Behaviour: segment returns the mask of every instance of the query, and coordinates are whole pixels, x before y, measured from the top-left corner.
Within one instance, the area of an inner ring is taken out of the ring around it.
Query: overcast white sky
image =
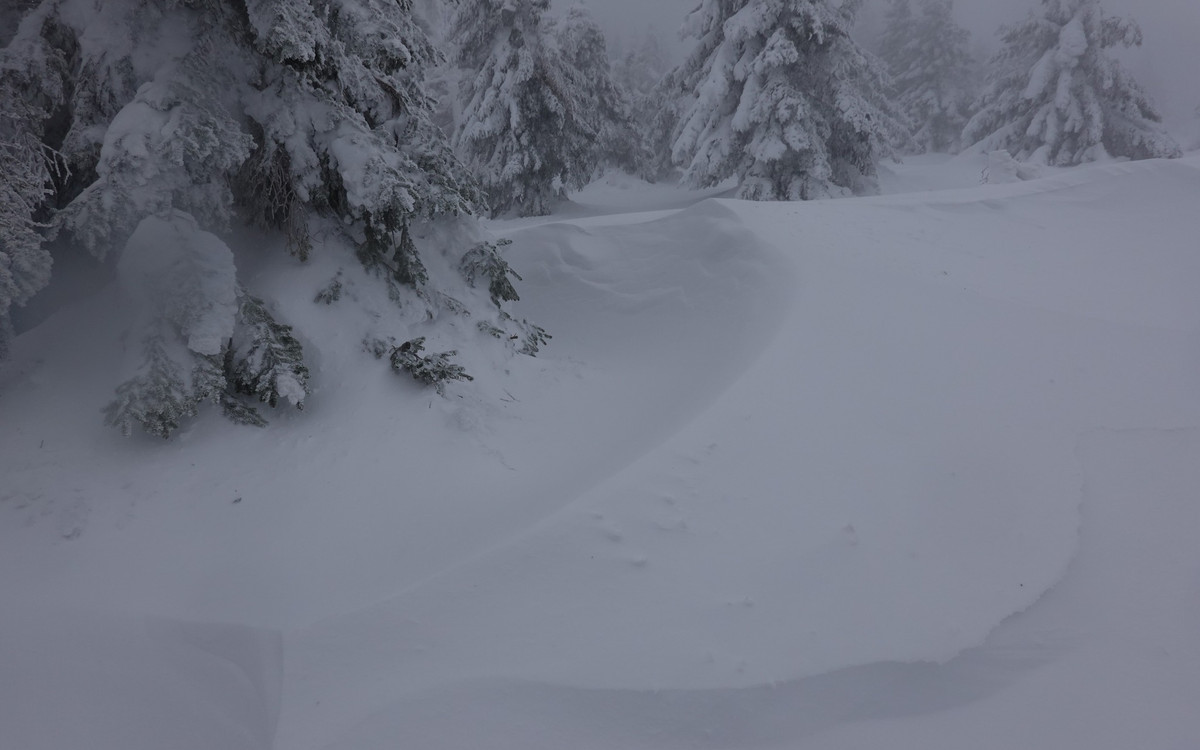
[[[1106,0],[1103,4],[1107,13],[1115,15],[1132,15],[1141,25],[1146,38],[1143,47],[1127,56],[1127,61],[1137,77],[1152,94],[1165,115],[1177,126],[1187,123],[1200,103],[1200,0]],[[698,4],[698,0],[585,0],[585,4],[618,45],[621,37],[638,39],[648,27],[658,27],[672,40],[685,14]],[[955,7],[959,22],[971,31],[976,40],[993,50],[996,44],[995,30],[1000,24],[1020,19],[1038,0],[956,0]],[[884,0],[866,0],[860,30],[864,35],[877,33],[871,18],[884,6]],[[575,0],[553,0],[560,7],[572,4]]]

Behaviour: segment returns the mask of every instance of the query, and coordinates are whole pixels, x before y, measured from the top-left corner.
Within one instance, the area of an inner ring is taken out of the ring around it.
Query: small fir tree
[[[283,400],[301,409],[309,391],[308,383],[309,373],[304,361],[302,346],[294,336],[291,327],[277,322],[267,309],[263,301],[241,290],[238,303],[238,318],[233,337],[225,351],[224,370],[233,392],[249,396],[274,408]]]
[[[131,435],[135,426],[139,426],[153,436],[167,439],[187,419],[196,415],[198,404],[206,398],[205,388],[193,388],[187,373],[179,367],[179,357],[168,352],[168,348],[179,345],[170,331],[159,331],[151,334],[144,340],[142,348],[143,362],[136,374],[117,388],[116,399],[105,408],[105,421],[127,436]]]
[[[989,85],[979,101],[977,114],[966,124],[962,139],[979,151],[1008,150],[1016,159],[1060,166],[1076,165],[1108,156],[1120,156],[1135,159],[1179,156],[1179,147],[1160,126],[1161,117],[1136,81],[1107,51],[1117,46],[1131,47],[1142,44],[1141,28],[1132,20],[1104,16],[1098,0],[1042,0],[1041,5],[1022,22],[1001,29],[1003,47],[990,63]]]
[[[464,255],[460,263],[460,271],[470,286],[474,287],[481,278],[487,280],[491,300],[497,307],[501,307],[503,302],[520,300],[510,278],[522,279],[500,255],[499,248],[511,244],[507,239],[496,243],[484,242],[473,248]]]
[[[859,3],[853,0],[704,0],[689,18],[689,31],[699,40],[695,51],[671,77],[667,87],[677,87],[684,95],[673,130],[672,160],[684,168],[684,180],[693,187],[709,187],[735,175],[739,179],[738,197],[761,200],[798,200],[873,191],[877,160],[890,153],[890,141],[903,136],[903,126],[884,92],[885,76],[881,64],[857,45],[849,34]]]
[[[434,387],[439,394],[444,394],[445,384],[451,380],[473,380],[472,376],[468,375],[463,367],[450,361],[458,352],[452,351],[423,355],[425,337],[418,337],[392,349],[389,359],[393,370],[406,372],[419,382]]]
[[[486,319],[478,321],[477,329],[498,339],[507,339],[522,354],[533,356],[552,338],[544,329],[525,320],[515,318],[503,309],[504,302],[520,300],[512,280],[522,280],[519,275],[500,254],[500,249],[512,243],[507,239],[495,243],[482,242],[466,253],[460,261],[459,270],[469,285],[475,288],[482,279],[487,281],[490,298],[497,310],[495,321]]]
[[[458,354],[454,350],[423,355],[426,337],[419,337],[397,345],[394,339],[371,339],[364,341],[364,347],[378,359],[387,357],[392,368],[398,374],[405,373],[424,385],[433,386],[438,395],[444,395],[446,383],[453,380],[472,381],[473,377],[467,374],[464,367],[450,360]]]

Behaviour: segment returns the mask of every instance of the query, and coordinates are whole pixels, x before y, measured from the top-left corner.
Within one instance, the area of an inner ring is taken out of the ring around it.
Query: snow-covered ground
[[[539,358],[464,348],[462,361],[477,380],[449,387],[445,399],[396,377],[361,350],[363,305],[314,306],[312,293],[338,269],[330,258],[272,268],[254,283],[276,299],[315,357],[315,391],[302,414],[277,415],[267,430],[233,427],[210,413],[169,443],[120,438],[99,419],[120,367],[120,331],[97,323],[115,298],[104,291],[20,336],[0,380],[0,748],[38,750],[486,748],[833,748],[1194,750],[1200,740],[1200,293],[1200,154],[1179,161],[1107,164],[979,185],[986,157],[921,158],[883,170],[884,196],[798,204],[750,204],[612,177],[599,181],[550,218],[492,223],[524,281],[516,311],[555,335]]]

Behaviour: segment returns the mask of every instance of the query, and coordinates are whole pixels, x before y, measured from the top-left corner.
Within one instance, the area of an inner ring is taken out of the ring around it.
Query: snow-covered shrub
[[[506,239],[494,243],[486,241],[478,244],[465,254],[459,263],[459,270],[470,286],[475,287],[480,280],[486,279],[490,298],[498,310],[491,318],[479,320],[476,326],[480,331],[498,339],[507,340],[520,353],[534,357],[553,337],[542,328],[524,319],[515,318],[502,308],[505,301],[518,301],[519,297],[510,277],[519,281],[523,280],[500,254],[499,249],[512,243]]]
[[[854,0],[704,0],[688,19],[688,31],[699,40],[695,50],[664,85],[683,99],[668,107],[664,122],[672,126],[671,160],[684,168],[684,180],[693,187],[709,187],[735,175],[739,179],[738,196],[757,200],[799,200],[873,190],[877,160],[890,152],[890,142],[903,136],[904,127],[884,94],[885,75],[881,63],[860,48],[849,35],[859,3]]]
[[[184,418],[196,415],[202,402],[220,404],[227,415],[242,423],[265,424],[255,409],[237,398],[242,393],[274,407],[283,399],[300,409],[308,392],[308,372],[301,347],[288,326],[276,322],[260,300],[246,293],[237,282],[233,253],[217,235],[200,230],[195,220],[185,212],[175,211],[166,218],[151,215],[141,221],[126,244],[117,266],[118,281],[133,315],[132,336],[143,343],[142,364],[117,391],[117,400],[107,408],[108,421],[127,435],[135,422],[155,436],[168,437]]]
[[[510,327],[515,327],[518,333],[512,335],[517,343],[517,351],[523,355],[534,356],[539,352],[541,347],[546,346],[552,337],[545,329],[524,319],[517,320],[502,310],[500,314],[502,320],[510,324]]]
[[[1042,168],[1035,164],[1019,162],[1005,149],[987,153],[985,164],[981,171],[980,180],[981,184],[1002,184],[1035,179],[1041,177]]]
[[[315,302],[331,305],[335,302],[340,300],[342,295],[344,286],[343,281],[343,270],[339,269],[338,271],[325,287],[318,291],[314,298]]]
[[[453,380],[474,380],[463,367],[450,361],[458,352],[451,350],[422,356],[426,339],[421,336],[398,345],[392,340],[385,341],[378,339],[367,342],[367,347],[377,359],[387,356],[393,370],[398,373],[406,373],[422,384],[434,387],[437,393],[444,394],[446,382]]]
[[[142,343],[143,361],[136,374],[117,388],[116,399],[105,408],[106,423],[118,428],[126,436],[131,435],[135,426],[140,426],[152,435],[166,439],[187,419],[196,415],[198,404],[205,400],[203,390],[192,387],[190,373],[180,368],[178,355],[168,352],[169,348],[179,348],[178,341],[168,333],[149,335]]]
[[[1180,148],[1160,126],[1161,118],[1146,93],[1108,50],[1117,46],[1131,47],[1142,44],[1142,32],[1133,20],[1105,16],[1098,0],[1042,0],[1039,9],[1032,11],[1024,21],[1001,29],[1004,46],[989,64],[989,84],[977,105],[978,111],[964,128],[963,141],[976,151],[1008,150],[1018,160],[1061,166],[1075,165],[1109,156],[1137,159],[1179,156]]]
[[[496,243],[484,242],[473,248],[464,255],[460,263],[460,270],[470,286],[474,286],[479,278],[487,278],[488,288],[492,302],[499,308],[504,301],[517,301],[519,297],[509,277],[511,276],[519,281],[521,278],[499,254],[499,248],[511,244],[511,240],[502,240]]]
[[[237,326],[225,354],[225,371],[233,391],[252,397],[274,408],[282,399],[301,409],[308,394],[308,369],[304,362],[302,347],[293,335],[291,327],[276,321],[267,310],[263,301],[243,291],[239,298]]]

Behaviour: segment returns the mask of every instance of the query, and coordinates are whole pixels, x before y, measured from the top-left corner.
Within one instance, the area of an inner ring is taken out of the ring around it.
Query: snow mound
[[[204,355],[219,355],[223,343],[233,335],[237,306],[236,268],[232,251],[215,235],[199,230],[194,219],[180,211],[167,218],[149,217],[141,221],[124,248],[117,266],[118,283],[131,300],[141,308],[140,315],[147,318],[163,315],[178,325],[192,351]]]
[[[964,193],[802,204],[703,203],[674,217],[630,227],[547,225],[520,233],[521,261],[569,257],[578,295],[554,296],[567,276],[535,272],[529,297],[544,315],[569,314],[567,302],[654,318],[648,268],[586,247],[611,231],[655,232],[662,238],[653,261],[680,270],[691,266],[676,232],[731,211],[756,237],[792,293],[760,355],[738,358],[732,382],[671,437],[524,534],[387,602],[293,633],[290,654],[300,676],[284,736],[299,747],[380,747],[415,735],[447,748],[457,741],[433,739],[449,725],[426,717],[444,711],[517,745],[550,746],[568,736],[586,748],[589,726],[625,724],[640,740],[621,734],[596,739],[595,747],[646,746],[663,731],[682,742],[715,704],[714,727],[771,721],[770,699],[739,719],[735,708],[767,695],[822,695],[836,721],[931,712],[986,699],[1060,655],[1058,647],[988,646],[1001,624],[1034,605],[1063,578],[1077,550],[1086,479],[1079,457],[1081,437],[1096,426],[1169,425],[1200,418],[1192,383],[1196,356],[1181,341],[1200,327],[1200,315],[1179,276],[1197,278],[1184,221],[1135,256],[1123,241],[1200,192],[1200,173],[1187,164],[1114,165],[1018,185],[986,186]],[[700,746],[727,747],[764,739],[751,729],[712,736]],[[915,683],[933,685],[906,710],[893,689]],[[879,696],[877,715],[837,696],[848,692]],[[780,738],[806,735],[804,719],[781,719]],[[577,339],[582,350],[606,339],[595,329]],[[729,342],[733,320],[707,340]],[[674,371],[677,351],[654,362]],[[820,729],[833,719],[804,715]],[[635,279],[642,292],[621,295]],[[631,361],[653,353],[634,347]]]
[[[16,611],[10,608],[0,618],[0,746],[28,750],[61,750],[65,748],[177,748],[181,750],[267,750],[272,749],[281,696],[282,656],[280,634],[240,627],[105,615],[76,611]]]
[[[95,746],[164,747],[161,731],[211,717],[194,742],[237,749],[269,743],[278,648],[262,631],[142,628],[140,615],[245,623],[284,633],[283,693],[276,748],[493,747],[872,746],[973,747],[1042,746],[1094,712],[1097,726],[1136,745],[1136,727],[1183,748],[1198,729],[1185,700],[1200,684],[1190,592],[1198,559],[1185,535],[1194,528],[1195,432],[1200,425],[1198,256],[1200,159],[1174,161],[1099,165],[1009,184],[796,205],[706,200],[684,210],[493,224],[513,241],[505,257],[524,278],[514,313],[546,326],[556,338],[537,360],[469,344],[473,320],[446,334],[477,381],[434,395],[378,366],[358,341],[374,288],[351,268],[342,275],[348,305],[313,305],[313,294],[340,270],[329,258],[261,270],[261,278],[315,356],[315,389],[305,411],[259,431],[203,420],[166,446],[116,439],[94,413],[107,388],[79,375],[86,367],[115,370],[120,332],[96,323],[114,295],[105,293],[19,337],[0,392],[0,582],[24,615],[0,621],[6,644],[29,640],[32,652],[0,651],[1,704],[44,719],[60,704],[125,718],[113,728],[83,710],[60,730],[0,720],[0,746],[45,732],[45,747],[74,745],[89,720]],[[44,615],[46,602],[135,613],[125,620]],[[948,185],[969,162],[956,162],[896,178]],[[129,678],[106,695],[108,668],[88,656],[109,653],[129,664]],[[1135,687],[1103,679],[1113,664]]]

